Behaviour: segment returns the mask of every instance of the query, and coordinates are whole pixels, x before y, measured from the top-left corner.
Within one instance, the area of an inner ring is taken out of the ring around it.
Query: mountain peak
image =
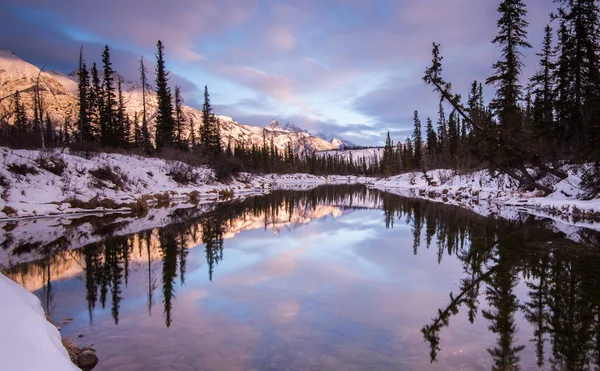
[[[308,133],[308,131],[293,124],[288,122],[287,124],[283,126],[283,129],[286,130],[293,132],[304,133]]]
[[[283,129],[279,121],[274,119],[266,126],[266,129],[271,130],[283,130]]]

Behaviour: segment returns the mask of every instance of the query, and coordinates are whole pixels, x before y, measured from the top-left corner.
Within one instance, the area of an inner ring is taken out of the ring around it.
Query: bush
[[[197,205],[199,201],[199,191],[195,190],[189,193],[188,194],[188,201],[192,204],[193,204]]]
[[[219,199],[225,200],[229,200],[233,198],[234,194],[234,190],[232,189],[224,189],[218,191]]]
[[[117,189],[123,189],[129,180],[127,176],[121,172],[120,168],[116,167],[111,167],[107,165],[89,171],[90,174],[99,180],[113,183]]]
[[[194,171],[195,169],[190,165],[180,162],[174,162],[170,164],[170,167],[166,174],[179,184],[184,185],[197,182],[200,176]]]
[[[229,180],[233,176],[238,174],[242,169],[242,165],[239,160],[229,157],[225,155],[221,155],[214,163],[213,168],[215,175],[216,179],[220,181]]]
[[[93,143],[85,142],[82,143],[76,142],[69,144],[69,148],[71,153],[72,154],[89,160],[97,156],[101,152],[103,152],[103,149],[101,145],[97,143]]]
[[[163,192],[165,193],[153,195],[156,201],[157,201],[157,205],[156,206],[160,208],[161,207],[168,207],[170,204],[170,194],[167,192]]]
[[[85,201],[75,198],[70,198],[64,201],[65,202],[70,204],[72,208],[77,208],[87,210],[91,210],[96,209],[101,207],[108,209],[117,209],[123,207],[113,200],[108,198],[101,199],[98,195],[89,200]]]
[[[17,210],[9,206],[5,206],[2,210],[2,212],[8,216],[11,216],[16,215],[17,211]]]
[[[35,175],[39,174],[39,171],[35,167],[27,165],[28,164],[22,164],[12,163],[7,166],[7,170],[15,174],[22,175],[20,176],[25,176],[29,174]]]
[[[64,172],[67,167],[66,162],[59,156],[55,154],[48,152],[41,152],[39,156],[35,161],[39,167],[56,175],[61,176]]]

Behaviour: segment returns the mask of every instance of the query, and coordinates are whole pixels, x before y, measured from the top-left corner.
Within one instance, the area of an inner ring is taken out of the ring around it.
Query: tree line
[[[140,151],[150,155],[159,155],[167,149],[190,153],[200,162],[214,167],[220,178],[242,170],[252,172],[305,172],[315,174],[392,175],[405,171],[451,168],[465,170],[486,168],[508,174],[526,187],[548,193],[553,191],[539,181],[548,173],[562,180],[568,175],[560,166],[566,163],[593,164],[582,176],[592,198],[600,193],[600,37],[599,6],[596,0],[556,0],[558,7],[545,28],[537,72],[523,83],[523,51],[532,47],[528,40],[527,8],[522,0],[503,0],[499,6],[498,32],[492,42],[500,47],[500,58],[492,66],[492,73],[484,82],[473,81],[465,103],[453,90],[451,82],[443,77],[443,59],[439,44],[433,43],[431,64],[426,69],[423,79],[440,97],[437,117],[425,119],[424,129],[419,112],[414,111],[414,131],[405,141],[394,144],[388,133],[382,155],[374,158],[354,158],[336,154],[316,155],[312,153],[301,156],[291,147],[281,150],[265,138],[262,145],[244,146],[239,143],[222,144],[220,122],[213,113],[207,87],[205,87],[201,123],[196,133],[193,121],[187,122],[183,114],[183,100],[179,87],[172,92],[169,86],[169,72],[165,66],[164,46],[161,41],[157,42],[155,89],[158,107],[155,112],[148,112],[148,72],[142,56],[139,63],[140,81],[142,89],[142,111],[130,117],[125,110],[121,77],[113,71],[108,45],[103,51],[101,68],[94,63],[89,71],[80,50],[78,74],[79,119],[73,129],[67,121],[55,131],[38,98],[35,105],[35,118],[28,121],[18,91],[14,97],[14,125],[0,124],[0,142],[15,141],[34,146],[97,143],[104,148],[121,148]],[[483,93],[483,84],[496,88],[488,102]],[[150,132],[148,123],[155,121],[155,132]]]

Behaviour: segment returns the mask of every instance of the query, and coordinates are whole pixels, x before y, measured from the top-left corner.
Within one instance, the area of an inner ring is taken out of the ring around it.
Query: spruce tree
[[[168,86],[168,78],[169,72],[166,70],[164,56],[164,48],[160,39],[157,44],[157,52],[156,56],[157,60],[156,75],[156,91],[158,103],[158,112],[156,118],[156,150],[159,151],[167,147],[173,147],[174,126],[172,97],[170,89]]]
[[[414,112],[414,119],[413,117],[414,123],[413,136],[414,150],[413,165],[416,169],[422,166],[422,131],[421,122],[418,115],[418,111],[416,109]]]
[[[552,28],[548,24],[544,30],[545,34],[543,44],[542,51],[536,54],[540,57],[539,70],[531,77],[531,82],[537,105],[540,113],[534,121],[533,126],[534,131],[545,140],[547,144],[552,145],[551,136],[554,131],[554,115],[553,111],[554,97],[553,91],[554,87],[553,78],[555,66],[552,60],[554,56],[552,41]]]
[[[44,140],[47,148],[48,147],[49,148],[54,146],[55,136],[54,130],[50,117],[48,113],[46,113],[45,125],[44,136]]]
[[[100,130],[101,112],[103,112],[104,102],[104,96],[98,70],[96,63],[93,63],[91,70],[91,83],[88,94],[88,112],[87,116],[90,124],[89,141],[92,142],[99,140],[100,136]]]
[[[185,122],[182,110],[183,100],[181,96],[179,86],[175,86],[175,140],[178,148],[182,151],[188,151],[188,144],[184,137],[183,133]]]
[[[140,73],[140,80],[142,88],[142,121],[141,130],[142,142],[141,146],[146,154],[151,154],[154,149],[151,142],[150,137],[150,133],[148,127],[147,115],[146,98],[146,92],[148,89],[149,85],[147,77],[147,69],[144,64],[143,55],[140,60],[140,65],[139,69]]]
[[[129,135],[130,135],[128,119],[125,112],[125,108],[122,90],[122,84],[120,76],[117,81],[117,96],[118,102],[116,116],[115,129],[113,134],[115,137],[114,143],[124,148],[129,147],[130,141]]]
[[[100,116],[100,124],[101,144],[104,146],[115,146],[116,142],[115,133],[116,116],[115,112],[115,108],[117,104],[114,88],[114,72],[110,58],[110,51],[107,44],[102,55],[103,71],[103,96],[104,100],[103,109]]]
[[[519,82],[519,78],[523,64],[521,60],[523,48],[532,48],[526,40],[528,23],[525,19],[527,12],[526,7],[522,0],[503,0],[497,9],[501,16],[497,23],[499,30],[498,34],[491,42],[502,46],[502,59],[493,64],[494,74],[487,79],[485,83],[497,86],[496,97],[492,100],[491,105],[497,115],[504,134],[516,137],[520,126],[518,102],[521,96],[521,86]]]
[[[600,147],[600,108],[598,102],[600,98],[600,24],[599,17],[600,9],[597,0],[555,0],[561,5],[558,12],[559,24],[559,58],[557,71],[558,87],[559,92],[557,112],[561,123],[564,127],[566,139],[571,143],[571,148],[581,153],[593,151]]]
[[[393,143],[391,139],[389,131],[387,133],[385,145],[383,151],[382,158],[380,163],[381,171],[387,178],[395,173],[395,160]]]
[[[204,94],[203,115],[200,137],[201,147],[205,155],[214,157],[221,153],[220,123],[216,118],[213,112],[207,86],[205,86]],[[263,162],[265,166],[268,161],[268,155],[265,133],[263,130]]]
[[[427,154],[430,160],[434,158],[437,151],[438,144],[437,141],[437,136],[433,128],[433,126],[432,121],[430,117],[427,117],[426,132],[427,150]]]
[[[89,74],[85,63],[83,59],[83,47],[80,48],[78,75],[79,112],[79,138],[80,142],[84,141],[91,142],[91,135],[89,114],[90,110],[89,106],[90,102],[88,100],[90,92]]]

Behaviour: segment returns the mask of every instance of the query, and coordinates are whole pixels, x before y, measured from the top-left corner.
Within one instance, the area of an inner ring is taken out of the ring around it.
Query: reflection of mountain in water
[[[600,364],[600,249],[600,233],[589,230],[579,230],[568,239],[551,221],[517,213],[512,220],[497,219],[452,206],[407,198],[354,186],[320,187],[308,192],[280,191],[268,195],[220,205],[208,210],[182,209],[151,219],[116,218],[108,221],[92,219],[70,221],[69,226],[59,226],[72,231],[68,238],[58,233],[48,242],[40,243],[31,235],[6,233],[5,244],[11,246],[9,257],[22,262],[7,268],[5,273],[31,290],[38,290],[48,309],[52,309],[52,282],[78,275],[85,283],[90,317],[98,306],[110,308],[117,324],[123,292],[133,271],[146,281],[148,312],[161,300],[166,326],[171,325],[177,285],[185,281],[187,253],[191,247],[204,248],[208,273],[211,280],[224,256],[225,240],[247,230],[266,229],[279,233],[287,228],[298,228],[316,219],[341,216],[355,208],[382,208],[381,222],[389,229],[400,221],[412,228],[414,255],[423,249],[436,249],[438,265],[446,256],[454,256],[459,260],[464,272],[456,291],[451,293],[447,307],[431,310],[432,320],[423,326],[422,333],[431,348],[430,360],[435,361],[443,347],[441,334],[459,312],[464,311],[471,322],[485,320],[498,341],[488,349],[495,370],[518,369],[524,346],[530,343],[535,347],[540,368],[582,370]],[[517,337],[516,316],[525,318],[535,330],[532,339]],[[518,297],[514,290],[521,281],[529,288],[526,296]],[[86,231],[85,244],[75,246],[77,231]],[[4,229],[19,232],[19,225]],[[136,232],[128,233],[135,224]]]

